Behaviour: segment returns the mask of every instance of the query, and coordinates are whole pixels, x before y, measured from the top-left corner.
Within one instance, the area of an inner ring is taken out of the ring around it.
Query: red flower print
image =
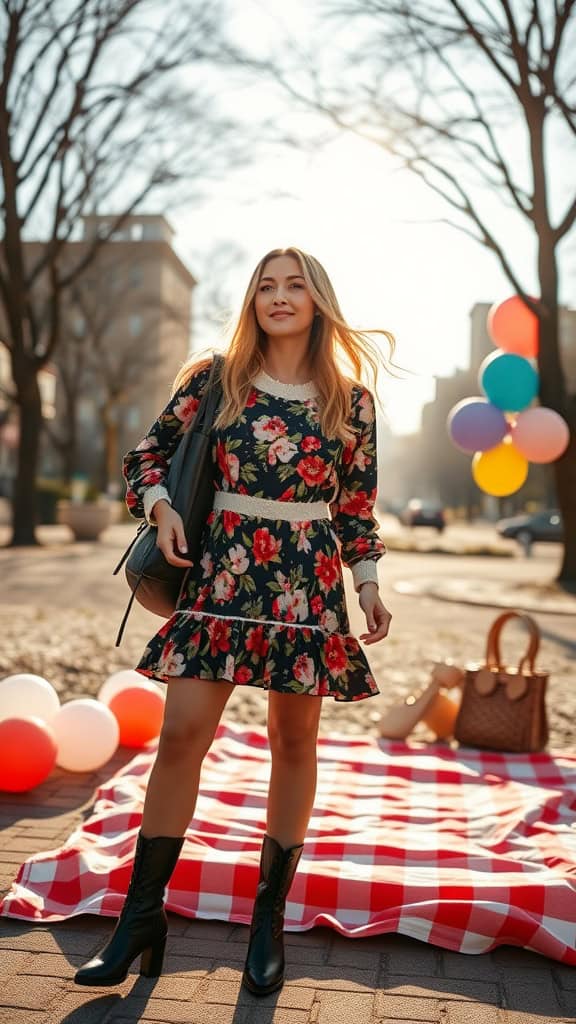
[[[311,452],[316,450],[321,447],[321,442],[319,438],[312,435],[307,435],[309,436],[304,437],[301,443],[301,447],[304,452]]]
[[[174,416],[178,419],[187,426],[188,426],[195,414],[199,405],[199,398],[194,396],[189,396],[181,399],[174,408]]]
[[[253,553],[256,564],[266,564],[279,553],[283,541],[274,539],[267,527],[255,529],[253,543]]]
[[[256,655],[260,657],[265,657],[269,647],[269,643],[268,638],[264,635],[264,626],[258,626],[251,629],[248,633],[246,640],[246,649],[253,652]]]
[[[324,608],[324,601],[321,595],[316,595],[311,599],[310,604],[311,610],[314,615],[320,615]]]
[[[329,671],[332,676],[336,676],[342,673],[346,668],[348,660],[344,643],[340,636],[335,635],[328,638],[324,646],[324,653],[327,666]]]
[[[235,484],[238,480],[239,468],[239,461],[237,456],[227,451],[225,446],[222,442],[218,442],[217,447],[217,459],[218,465],[225,479],[231,484]]]
[[[344,490],[339,498],[339,507],[340,511],[348,515],[355,516],[362,518],[370,518],[371,514],[370,501],[368,494],[364,491],[359,491],[352,493]]]
[[[313,686],[315,673],[313,659],[306,655],[301,655],[297,657],[294,666],[294,675],[297,680],[310,688]]]
[[[369,551],[371,546],[368,537],[358,537],[354,540],[354,544],[353,544],[355,552],[360,555],[365,555]]]
[[[294,497],[295,491],[295,487],[292,485],[282,492],[278,500],[283,501],[291,501]]]
[[[348,442],[343,450],[342,455],[342,464],[345,466],[349,465],[352,462],[356,445],[356,442],[353,440]]]
[[[197,610],[201,609],[206,600],[208,595],[210,591],[210,584],[207,584],[200,588],[198,593],[192,610]]]
[[[222,510],[222,519],[224,531],[228,537],[232,536],[236,527],[240,525],[241,521],[241,517],[238,513],[228,510]]]
[[[156,484],[161,482],[162,478],[162,474],[160,469],[155,469],[151,468],[149,469],[145,469],[142,474],[142,483],[147,486]]]
[[[252,428],[255,438],[259,441],[266,441],[271,442],[287,433],[287,424],[278,416],[270,417],[265,415],[262,416],[252,424]]]
[[[321,457],[312,455],[302,460],[296,465],[296,469],[307,485],[319,484],[325,481],[330,472],[330,468]]]
[[[211,510],[207,518],[207,523],[210,525],[214,523],[215,518],[216,514],[214,510]]]
[[[127,488],[125,499],[127,505],[129,509],[135,508],[138,502],[137,495],[131,490]]]
[[[256,389],[252,388],[248,396],[246,403],[246,407],[250,408],[255,405],[258,397]]]
[[[247,666],[239,666],[236,670],[234,674],[234,683],[247,684],[253,677],[253,673],[251,669]]]
[[[230,648],[230,626],[224,619],[213,618],[208,620],[208,632],[210,639],[210,653],[214,656],[220,651],[228,651]]]
[[[319,580],[322,588],[327,591],[334,587],[338,579],[338,560],[337,555],[329,556],[318,550],[315,556],[316,565],[314,570],[315,574]]]

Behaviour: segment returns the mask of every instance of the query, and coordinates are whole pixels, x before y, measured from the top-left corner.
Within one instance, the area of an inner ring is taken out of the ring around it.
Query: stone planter
[[[80,541],[98,540],[101,533],[111,524],[112,514],[109,502],[81,502],[59,501],[57,509],[57,518],[59,524],[68,526],[72,530],[75,540]]]

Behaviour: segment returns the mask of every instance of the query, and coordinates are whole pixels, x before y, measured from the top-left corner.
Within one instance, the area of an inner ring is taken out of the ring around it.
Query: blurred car
[[[562,519],[560,511],[555,509],[548,509],[532,515],[527,514],[519,515],[499,520],[496,524],[497,531],[500,536],[517,540],[521,545],[529,545],[534,542],[562,542],[564,538]]]
[[[409,527],[424,526],[434,527],[438,532],[442,532],[446,524],[444,511],[442,507],[437,504],[414,498],[410,500],[400,513],[398,517],[402,524]]]

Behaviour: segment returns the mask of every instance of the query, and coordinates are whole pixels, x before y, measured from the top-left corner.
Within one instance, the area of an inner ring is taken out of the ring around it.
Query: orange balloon
[[[487,319],[487,326],[488,332],[494,344],[504,351],[530,358],[535,358],[538,352],[539,342],[539,327],[538,318],[525,304],[519,296],[515,295],[499,304],[494,304],[489,311]]]
[[[117,719],[120,731],[119,744],[124,746],[140,748],[159,735],[163,720],[165,699],[156,686],[145,683],[132,687],[126,687],[117,693],[110,699],[108,706]]]
[[[50,774],[56,762],[57,746],[53,730],[49,724],[39,717],[31,715],[22,715],[22,717],[5,718],[0,723],[0,790],[10,792],[23,792],[29,790],[43,782]]]

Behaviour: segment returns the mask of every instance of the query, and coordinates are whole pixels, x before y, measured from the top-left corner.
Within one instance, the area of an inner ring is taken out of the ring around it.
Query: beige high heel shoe
[[[434,663],[431,680],[427,687],[409,694],[402,702],[387,709],[380,721],[379,727],[381,738],[392,739],[406,739],[421,719],[435,733],[438,739],[448,739],[452,734],[458,710],[458,703],[441,691],[446,689],[450,690],[461,686],[464,676],[463,670],[450,661]]]

